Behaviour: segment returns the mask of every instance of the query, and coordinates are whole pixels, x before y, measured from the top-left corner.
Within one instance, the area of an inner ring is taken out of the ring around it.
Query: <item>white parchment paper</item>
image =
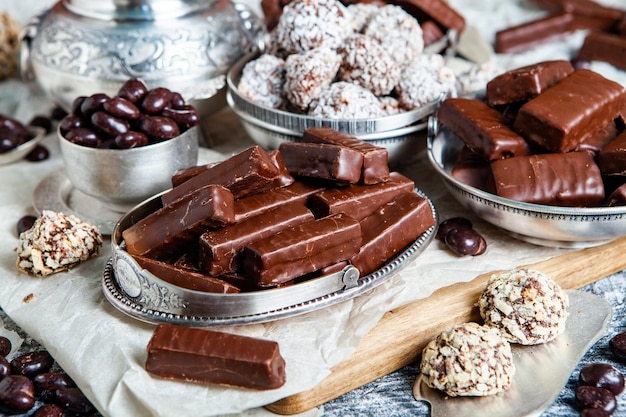
[[[40,279],[21,274],[15,269],[16,223],[24,214],[33,214],[32,193],[39,182],[63,166],[55,135],[49,135],[43,142],[51,151],[51,159],[40,163],[19,162],[0,169],[0,305],[15,322],[44,345],[104,415],[114,417],[172,416],[193,417],[233,414],[260,416],[272,414],[259,407],[318,385],[331,371],[332,367],[350,356],[356,349],[361,339],[387,311],[430,294],[439,288],[471,279],[482,273],[531,263],[564,253],[564,249],[546,248],[523,243],[467,213],[449,196],[423,152],[410,157],[414,162],[401,168],[433,201],[441,218],[462,215],[471,218],[477,230],[485,236],[490,247],[483,256],[458,258],[435,240],[417,259],[400,273],[368,293],[326,309],[270,323],[223,327],[219,330],[277,340],[287,364],[287,384],[279,390],[260,392],[162,380],[149,376],[144,370],[147,344],[154,327],[128,317],[118,311],[105,300],[101,288],[101,276],[110,252],[107,240],[102,254],[71,271]],[[450,0],[490,41],[498,29],[542,13],[525,2]],[[35,113],[49,113],[51,105],[34,86],[15,81],[0,83],[0,110],[26,121]],[[212,121],[207,133],[220,153],[203,149],[201,155],[202,160],[212,160],[225,156],[250,142],[228,109]],[[497,62],[506,69],[535,61],[567,56],[583,40],[580,33],[529,54],[496,57]],[[9,6],[23,15],[39,9],[43,3],[33,0],[9,0]],[[614,79],[623,77],[623,72],[604,67]],[[29,10],[27,3],[37,4]]]

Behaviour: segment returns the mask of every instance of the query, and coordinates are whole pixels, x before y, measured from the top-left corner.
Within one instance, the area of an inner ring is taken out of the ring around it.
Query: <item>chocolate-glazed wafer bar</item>
[[[348,216],[341,214],[337,214],[287,229],[264,239],[255,242],[245,247],[242,252],[242,274],[253,279],[260,286],[274,286],[335,263],[348,259],[359,250],[361,243],[361,229],[358,221]]]
[[[190,192],[203,186],[211,184],[221,185],[229,189],[233,194],[234,198],[240,198],[251,194],[264,192],[276,187],[275,182],[279,174],[278,169],[264,150],[260,147],[255,145],[219,163],[210,166],[205,170],[176,186],[161,197],[164,204],[168,204]]]
[[[319,127],[321,128],[311,128],[304,131],[302,139],[303,142],[324,143],[348,147],[357,150],[363,154],[363,162],[360,182],[364,184],[374,184],[385,181],[389,179],[388,152],[386,148],[373,145],[355,137],[329,128]]]
[[[574,149],[574,151],[588,151],[597,154],[609,143],[616,138],[619,132],[617,125],[614,120],[610,120],[604,127],[588,134],[583,139]]]
[[[234,201],[232,193],[227,189],[218,185],[210,185],[196,190],[150,214],[137,222],[122,232],[127,252],[132,255],[143,255],[155,258],[177,254],[183,250],[185,245],[209,228],[222,226],[234,222]]]
[[[389,0],[388,3],[400,6],[420,22],[430,20],[435,22],[441,29],[445,31],[453,29],[457,32],[457,35],[462,33],[466,24],[464,17],[460,14],[445,1],[441,0]]]
[[[437,114],[439,121],[449,129],[473,151],[482,155],[489,160],[493,160],[530,154],[530,150],[527,142],[518,134],[504,124],[503,117],[499,112],[478,99],[462,98],[448,98],[442,102]]]
[[[553,152],[567,152],[575,148],[589,133],[602,128],[611,120],[615,119],[623,112],[626,105],[626,91],[622,85],[607,79],[595,72],[585,69],[577,69],[571,74],[522,106],[517,114],[513,127],[518,132],[528,139]]]
[[[494,192],[491,189],[492,184],[491,173],[491,167],[490,162],[486,160],[483,156],[472,151],[465,145],[459,153],[457,158],[451,171],[452,176],[463,183],[478,189],[489,192]]]
[[[297,175],[349,183],[356,183],[360,181],[363,162],[363,154],[356,150],[346,147],[328,144],[318,143],[290,142],[282,142],[279,148],[285,163],[292,175]]]
[[[495,35],[495,46],[494,48],[497,53],[514,53],[523,51],[552,39],[561,37],[573,31],[573,27],[574,15],[567,13],[556,13],[543,18],[534,20],[498,31]]]
[[[614,190],[609,196],[606,201],[606,205],[610,207],[617,206],[621,206],[626,205],[626,183],[619,187]]]
[[[286,228],[313,221],[314,217],[310,210],[301,202],[296,202],[280,206],[244,221],[213,231],[206,232],[200,236],[199,253],[198,260],[201,270],[215,276],[238,270],[237,257],[243,247],[255,241],[277,233]]]
[[[359,252],[350,259],[350,263],[358,269],[362,277],[376,270],[390,258],[435,224],[435,220],[427,200],[413,193],[403,193],[380,207],[373,213],[361,221],[361,227],[363,239]]]
[[[492,162],[492,169],[496,194],[501,197],[524,202],[549,205],[573,207],[589,207],[601,205],[604,200],[605,194],[600,170],[589,152],[570,152],[564,153],[540,154],[506,159]]]
[[[626,176],[626,132],[623,132],[601,150],[598,155],[598,164],[603,175],[613,175]]]
[[[365,185],[354,185],[338,188],[331,188],[314,194],[309,197],[307,204],[316,217],[319,218],[334,214],[343,213],[347,214],[359,221],[373,212],[381,205],[387,202],[399,193],[406,192],[413,192],[414,188],[413,181],[401,174],[396,172],[391,172],[389,181],[382,183],[367,186]]]
[[[582,61],[599,61],[606,62],[618,68],[626,69],[626,37],[604,33],[594,32],[590,32],[586,37],[581,48],[579,50],[577,58]]]
[[[155,330],[147,347],[147,357],[145,368],[150,374],[169,379],[227,385],[259,390],[267,390],[279,388],[286,382],[285,361],[281,355],[278,343],[268,340],[203,329],[167,324],[159,324]]]
[[[491,106],[497,106],[522,101],[526,101],[535,97],[547,88],[551,86],[573,72],[574,70],[570,62],[566,60],[555,60],[553,61],[545,61],[511,70],[497,76],[487,83],[486,90],[486,95],[487,103]]]
[[[163,280],[174,285],[192,290],[213,293],[236,293],[241,292],[239,288],[223,280],[184,268],[142,256],[136,255],[133,257],[142,268]]]

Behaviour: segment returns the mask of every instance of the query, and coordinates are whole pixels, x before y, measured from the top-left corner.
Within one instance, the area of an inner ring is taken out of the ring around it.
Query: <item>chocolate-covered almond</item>
[[[163,110],[166,106],[170,104],[171,92],[169,89],[162,87],[157,87],[147,93],[143,100],[142,105],[142,109],[146,112],[150,114],[155,114]]]
[[[140,130],[146,134],[151,140],[156,142],[174,138],[180,134],[180,130],[177,124],[172,119],[160,116],[152,116],[146,115],[141,118],[140,126]]]
[[[181,130],[185,130],[193,126],[197,125],[199,121],[199,117],[194,107],[189,105],[178,108],[166,107],[160,112],[161,116],[169,118],[175,121]]]
[[[91,120],[92,124],[96,127],[102,132],[109,136],[115,136],[123,134],[130,130],[130,126],[128,122],[122,119],[116,117],[104,111],[97,111],[91,115]]]
[[[103,107],[106,112],[118,118],[133,120],[138,118],[140,114],[139,109],[130,101],[122,97],[114,97],[104,103]]]
[[[138,79],[130,79],[122,85],[118,91],[118,96],[124,98],[133,103],[137,103],[145,97],[148,92],[148,88],[144,82]]]
[[[4,413],[13,414],[20,414],[25,413],[32,409],[35,403],[35,396],[33,384],[28,378],[22,375],[8,375],[0,381],[0,411]]]

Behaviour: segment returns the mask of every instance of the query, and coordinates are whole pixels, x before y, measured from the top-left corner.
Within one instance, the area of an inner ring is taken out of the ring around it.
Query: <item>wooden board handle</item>
[[[320,405],[363,385],[403,367],[418,359],[424,346],[442,330],[455,324],[471,321],[479,321],[480,317],[475,304],[493,271],[481,275],[469,282],[459,283],[439,289],[429,297],[408,304],[385,314],[377,324],[362,340],[356,352],[349,358],[332,369],[331,374],[313,389],[293,395],[266,406],[272,412],[285,415],[301,413]],[[522,267],[536,269],[549,275],[565,289],[577,289],[626,268],[626,236],[606,244],[566,253],[544,261]]]

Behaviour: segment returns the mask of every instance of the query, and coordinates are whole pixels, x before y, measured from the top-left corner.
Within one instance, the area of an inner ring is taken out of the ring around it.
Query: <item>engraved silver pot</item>
[[[48,9],[33,17],[22,32],[21,72],[24,79],[34,79],[53,100],[69,110],[75,97],[103,92],[113,96],[125,80],[132,77],[142,78],[150,88],[167,87],[182,94],[184,98],[196,106],[202,115],[204,107],[212,107],[211,101],[223,94],[226,72],[233,63],[244,54],[262,45],[266,32],[263,22],[246,5],[224,0],[60,0]]]

